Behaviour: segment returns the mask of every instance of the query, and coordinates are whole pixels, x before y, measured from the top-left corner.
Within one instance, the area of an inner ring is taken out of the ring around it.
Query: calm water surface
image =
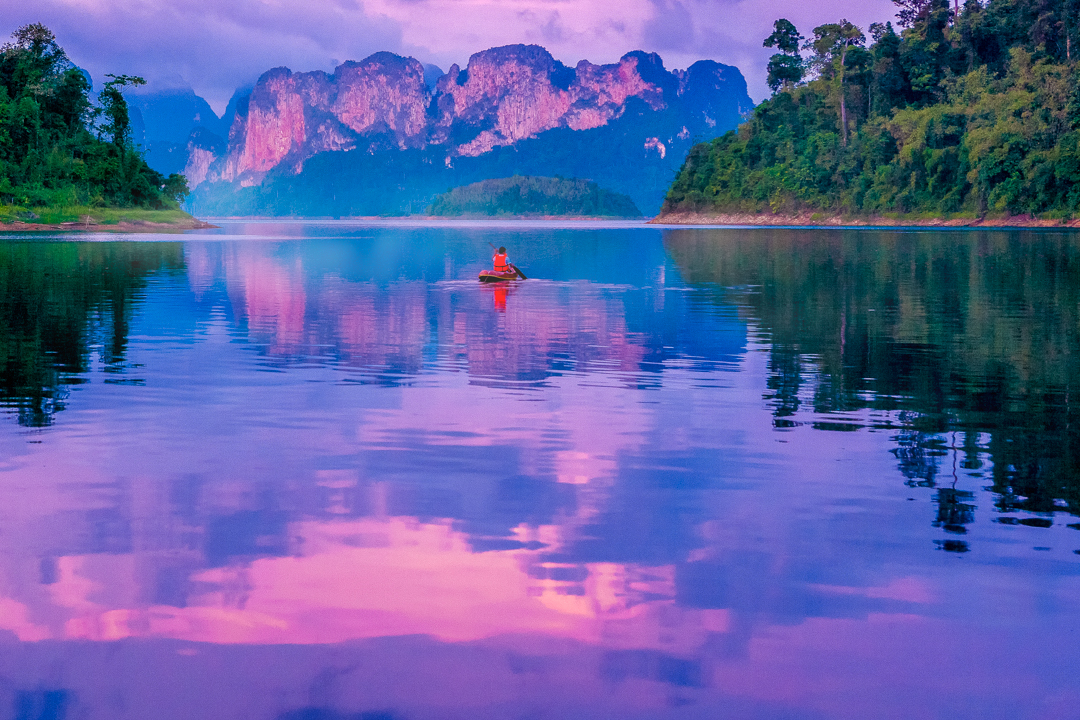
[[[459,718],[1080,718],[1080,236],[1056,233],[662,229],[658,228],[249,224],[175,237],[9,238],[0,244],[0,573],[0,718],[39,720],[118,718],[316,720]],[[489,242],[504,245],[531,280],[504,289],[478,285],[474,275],[489,263]]]

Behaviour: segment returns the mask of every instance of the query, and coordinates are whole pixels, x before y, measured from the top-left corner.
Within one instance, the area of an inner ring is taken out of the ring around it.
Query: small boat
[[[481,271],[478,276],[479,282],[503,282],[517,280],[519,279],[519,273],[516,269],[503,273],[498,273],[489,270]]]

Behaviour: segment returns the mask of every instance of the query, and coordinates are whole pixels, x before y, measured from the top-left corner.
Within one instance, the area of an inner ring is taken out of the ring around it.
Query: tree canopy
[[[686,209],[731,212],[791,212],[813,210],[855,214],[892,213],[949,214],[1030,213],[1069,218],[1080,214],[1080,72],[1077,66],[1077,42],[1080,38],[1080,0],[966,0],[957,12],[946,0],[895,0],[900,29],[877,22],[868,28],[869,46],[862,30],[845,21],[819,26],[798,50],[791,50],[799,31],[787,20],[778,21],[765,44],[782,50],[768,64],[773,96],[758,106],[738,130],[693,148],[667,196],[664,211]]]
[[[595,183],[588,180],[523,176],[514,176],[509,178],[491,179],[455,188],[435,198],[427,212],[432,215],[512,215],[615,217],[641,217],[641,213],[629,196],[601,188]]]
[[[775,93],[782,86],[786,91],[803,80],[804,70],[802,59],[799,53],[801,43],[804,39],[793,24],[786,19],[779,19],[774,25],[774,32],[764,41],[763,47],[776,47],[780,52],[770,58],[768,66],[768,84]]]
[[[124,87],[145,83],[140,77],[113,74],[93,102],[89,76],[71,62],[49,29],[40,23],[17,28],[9,42],[0,47],[0,203],[30,207],[72,205],[127,207],[172,207],[188,193],[185,179],[179,175],[165,177],[150,168],[132,142],[128,107],[122,93]]]

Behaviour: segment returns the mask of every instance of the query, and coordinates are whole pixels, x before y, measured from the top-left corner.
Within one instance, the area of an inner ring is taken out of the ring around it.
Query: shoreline
[[[344,216],[337,218],[289,216],[209,216],[207,220],[227,229],[229,225],[252,223],[289,225],[294,224],[320,225],[330,227],[444,228],[465,227],[512,228],[534,226],[538,227],[595,228],[615,227],[620,228],[646,228],[647,218],[620,219],[574,216],[532,216],[468,217],[439,217],[416,215],[397,216]]]
[[[647,216],[631,217],[563,215],[442,215],[404,214],[402,215],[364,215],[331,217],[327,216],[211,216],[215,221],[234,222],[323,222],[345,223],[394,221],[429,222],[434,224],[449,221],[539,221],[610,222],[645,223],[650,220]]]
[[[755,227],[922,228],[1080,229],[1080,218],[1069,220],[1039,218],[1031,215],[972,218],[929,218],[829,215],[819,212],[809,212],[793,214],[673,212],[650,218],[612,218],[589,216],[436,216],[415,215],[395,216],[354,216],[338,218],[282,216],[241,216],[212,218],[218,222],[288,222],[390,225],[444,225],[467,224],[502,225],[526,224],[530,222],[581,225],[601,224],[671,226],[721,227]],[[138,219],[107,223],[76,221],[56,223],[29,222],[18,220],[7,222],[0,221],[0,234],[53,233],[167,233],[206,229],[220,229],[219,225],[193,217],[175,222],[159,222]]]
[[[158,222],[143,220],[123,220],[113,223],[82,222],[76,221],[57,223],[48,223],[26,222],[18,220],[9,223],[0,221],[0,233],[29,233],[42,232],[46,233],[65,232],[88,233],[115,232],[120,233],[143,232],[156,232],[165,233],[199,229],[213,229],[219,226],[194,218],[175,222]]]
[[[998,228],[1042,228],[1061,229],[1080,228],[1080,220],[1042,219],[1029,215],[974,218],[928,218],[869,216],[860,217],[812,212],[792,214],[673,212],[665,214],[661,213],[647,222],[651,225],[795,227],[858,227],[862,228],[885,227]]]

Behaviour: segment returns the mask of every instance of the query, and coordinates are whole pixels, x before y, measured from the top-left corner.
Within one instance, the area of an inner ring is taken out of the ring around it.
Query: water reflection
[[[1078,534],[1057,520],[1076,508],[1071,384],[1077,328],[1073,245],[1058,236],[880,234],[672,231],[519,231],[306,228],[253,226],[247,239],[161,244],[26,243],[1,246],[0,262],[11,286],[40,287],[35,306],[64,310],[69,350],[23,295],[0,306],[11,368],[39,368],[2,387],[20,421],[0,430],[0,622],[0,703],[19,717],[258,717],[263,718],[709,716],[722,711],[749,718],[896,716],[899,708],[964,717],[1068,717],[1074,650],[1063,643],[1076,620]],[[508,246],[531,280],[502,290],[477,285],[489,237]],[[27,421],[23,407],[48,410],[48,422]],[[1019,652],[1026,685],[1012,684]]]
[[[70,385],[78,383],[94,363],[100,363],[113,382],[124,382],[126,373],[125,359],[132,308],[152,274],[175,272],[183,268],[183,249],[179,243],[164,243],[147,246],[58,243],[2,243],[0,253],[0,406],[15,410],[20,424],[36,428],[51,424],[54,413],[64,408]]]
[[[997,511],[1044,513],[1080,508],[1080,433],[1077,428],[1078,389],[1071,382],[1080,372],[1080,245],[1074,234],[1018,232],[930,233],[815,231],[730,232],[723,243],[700,233],[673,231],[664,240],[689,282],[753,287],[744,300],[771,346],[768,401],[780,427],[791,427],[794,416],[884,411],[899,425],[894,452],[904,475],[915,485],[937,487],[940,464],[957,451],[966,474],[991,477]],[[947,432],[963,447],[948,449]],[[969,522],[941,522],[946,530]]]

